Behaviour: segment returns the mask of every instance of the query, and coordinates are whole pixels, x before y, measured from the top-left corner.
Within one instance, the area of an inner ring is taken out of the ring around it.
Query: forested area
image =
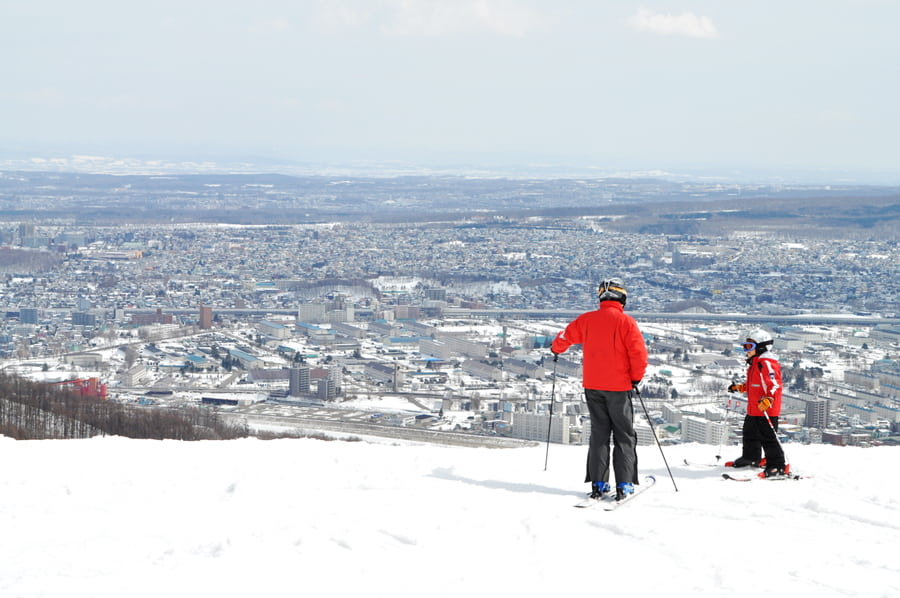
[[[100,435],[112,435],[132,438],[192,440],[229,439],[248,436],[246,427],[233,425],[223,419],[216,410],[204,407],[172,408],[129,405],[93,397],[85,397],[76,392],[0,373],[0,434],[17,439],[68,439],[87,438]]]

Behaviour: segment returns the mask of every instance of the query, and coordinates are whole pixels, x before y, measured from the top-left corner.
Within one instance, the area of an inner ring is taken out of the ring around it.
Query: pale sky
[[[796,169],[864,179],[870,172],[900,179],[900,0],[336,0],[0,0],[0,151],[6,155],[74,153],[216,159],[254,155],[300,161],[408,161],[426,164],[558,164],[599,169],[775,171]]]

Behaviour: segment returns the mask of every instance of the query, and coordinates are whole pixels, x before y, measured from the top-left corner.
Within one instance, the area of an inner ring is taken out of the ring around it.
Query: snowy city
[[[486,597],[897,598],[900,594],[900,477],[894,475],[900,454],[900,85],[898,76],[900,2],[830,0],[775,2],[537,0],[41,1],[0,5],[0,436],[0,598],[435,598]]]
[[[5,313],[0,336],[1,372],[150,410],[203,406],[250,432],[290,434],[313,429],[470,444],[544,440],[577,445],[589,439],[577,348],[553,362],[549,342],[578,313],[596,308],[595,282],[607,274],[622,275],[629,289],[628,311],[637,319],[652,359],[640,389],[647,412],[637,414],[640,444],[695,442],[737,445],[745,402],[724,389],[744,372],[740,336],[760,324],[771,332],[785,372],[785,407],[780,426],[784,442],[869,446],[896,442],[900,426],[900,326],[896,317],[898,247],[888,230],[877,234],[861,225],[843,230],[844,238],[824,238],[824,229],[798,231],[772,214],[771,221],[722,220],[706,233],[629,233],[626,218],[454,215],[449,221],[400,223],[404,213],[420,219],[422,213],[397,210],[390,223],[358,222],[354,215],[336,222],[274,225],[142,223],[142,215],[118,227],[40,220],[0,227],[3,280],[0,296]],[[233,179],[232,201],[251,200],[258,187]],[[521,182],[494,183],[496,194],[519,192]],[[170,193],[199,181],[175,178],[165,184]],[[133,177],[132,190],[148,185],[154,177]],[[5,177],[20,185],[33,174]],[[373,196],[391,195],[373,183]],[[61,210],[73,200],[64,198],[55,204]],[[665,200],[651,211],[672,209]],[[644,208],[640,220],[654,219]]]

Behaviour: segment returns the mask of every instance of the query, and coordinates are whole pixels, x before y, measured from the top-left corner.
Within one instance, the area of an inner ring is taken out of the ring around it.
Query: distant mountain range
[[[85,224],[119,222],[218,222],[248,224],[290,224],[329,221],[405,222],[465,219],[542,217],[547,218],[594,217],[608,227],[647,233],[688,234],[710,231],[710,227],[742,227],[763,225],[788,228],[855,229],[896,236],[900,214],[900,187],[861,185],[760,185],[651,178],[485,178],[450,175],[361,176],[326,175],[306,176],[270,173],[114,174],[23,170],[0,172],[0,219],[34,221],[74,218]]]

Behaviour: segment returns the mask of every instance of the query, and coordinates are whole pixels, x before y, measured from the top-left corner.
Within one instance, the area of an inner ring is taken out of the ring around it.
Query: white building
[[[727,428],[724,422],[715,422],[695,416],[685,416],[682,420],[682,440],[685,442],[696,442],[701,444],[716,445],[720,444],[724,433],[726,433]]]
[[[262,321],[257,324],[257,329],[261,334],[271,338],[280,339],[285,339],[289,337],[291,333],[291,328],[276,322],[266,321]]]
[[[512,437],[538,441],[547,441],[549,425],[550,442],[569,444],[569,431],[571,423],[571,417],[554,415],[548,422],[549,414],[523,413],[512,413]]]

